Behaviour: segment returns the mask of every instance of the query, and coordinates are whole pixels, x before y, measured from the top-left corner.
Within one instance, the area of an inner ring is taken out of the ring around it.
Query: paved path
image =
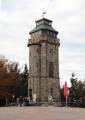
[[[72,108],[58,107],[54,107],[51,106],[47,107],[0,107],[0,120],[85,120],[85,108]]]

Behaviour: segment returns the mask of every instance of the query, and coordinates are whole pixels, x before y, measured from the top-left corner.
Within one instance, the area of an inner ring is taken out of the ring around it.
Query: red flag
[[[65,80],[64,89],[64,96],[67,97],[68,97],[69,93],[68,87],[67,86],[67,82]]]

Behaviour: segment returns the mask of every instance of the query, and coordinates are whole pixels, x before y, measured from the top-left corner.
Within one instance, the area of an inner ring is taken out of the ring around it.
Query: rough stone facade
[[[58,32],[52,28],[52,21],[44,18],[37,21],[36,20],[36,25],[35,29],[30,32],[31,37],[30,38],[28,42],[29,52],[29,74],[28,83],[29,95],[30,99],[38,103],[45,104],[45,103],[49,104],[53,104],[60,105],[60,93],[59,76],[59,53],[58,49],[60,44],[59,42],[59,38],[58,40],[57,37]]]

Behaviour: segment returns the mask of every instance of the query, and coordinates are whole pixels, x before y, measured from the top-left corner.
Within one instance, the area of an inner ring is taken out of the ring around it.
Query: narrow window
[[[30,72],[31,70],[31,65],[30,67]]]
[[[38,67],[38,61],[37,63],[37,69]]]
[[[53,78],[53,63],[51,61],[49,64],[49,78]]]
[[[51,94],[51,96],[53,92],[53,88],[50,89]]]
[[[37,54],[38,52],[38,47],[37,49]]]
[[[56,49],[56,44],[55,46],[55,51]]]
[[[51,48],[50,51],[51,55],[53,52],[53,50]]]
[[[31,51],[30,53],[30,58],[31,56]]]

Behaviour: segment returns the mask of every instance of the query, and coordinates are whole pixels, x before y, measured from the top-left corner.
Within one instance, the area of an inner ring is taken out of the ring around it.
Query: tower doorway
[[[32,99],[32,89],[30,87],[29,91],[29,95],[31,101]]]

